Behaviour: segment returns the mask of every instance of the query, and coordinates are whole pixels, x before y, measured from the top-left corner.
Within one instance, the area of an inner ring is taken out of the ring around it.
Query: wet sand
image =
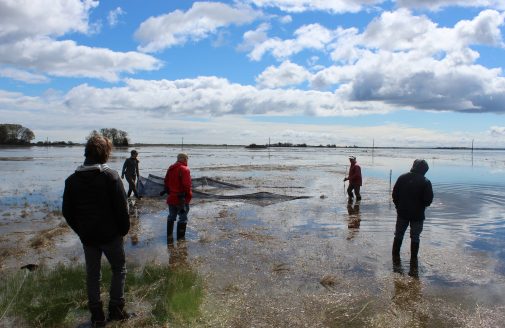
[[[390,255],[395,219],[395,212],[389,196],[388,168],[392,166],[386,156],[371,158],[366,154],[357,155],[366,175],[362,202],[347,206],[342,179],[346,168],[345,153],[334,157],[341,162],[337,165],[300,151],[278,153],[231,151],[231,163],[223,159],[227,153],[197,149],[192,152],[192,176],[211,176],[228,182],[249,186],[251,190],[312,197],[262,206],[250,202],[195,199],[191,207],[186,241],[178,243],[172,248],[167,247],[165,229],[167,211],[162,198],[144,199],[137,203],[132,213],[132,228],[125,241],[129,261],[135,264],[168,262],[192,267],[204,278],[206,294],[199,322],[206,327],[500,327],[505,318],[504,211],[503,199],[505,192],[503,185],[445,182],[434,174],[435,200],[428,213],[421,241],[418,279],[407,275],[410,269],[408,239],[403,242],[401,267],[394,270]],[[63,223],[57,208],[62,187],[41,197],[42,183],[29,194],[23,183],[10,191],[2,190],[0,248],[1,270],[14,270],[26,263],[56,264],[82,261],[80,243]],[[166,163],[147,154],[157,152],[151,148],[141,152],[140,160],[146,170],[159,175]],[[57,177],[72,171],[76,159],[59,163],[58,173],[47,178],[56,186],[63,183]],[[450,168],[453,158],[429,162],[433,172]],[[274,163],[279,157],[284,164],[278,171]],[[400,164],[404,167],[410,160],[407,154]],[[493,158],[493,163],[502,163],[500,158]],[[504,173],[498,173],[496,179],[500,180]],[[119,157],[112,165],[121,164]],[[220,169],[212,172],[213,165]],[[372,170],[382,171],[382,176]]]

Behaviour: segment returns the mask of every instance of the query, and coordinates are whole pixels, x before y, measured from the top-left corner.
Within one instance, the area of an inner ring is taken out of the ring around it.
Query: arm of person
[[[122,168],[121,178],[124,178],[126,170],[127,164],[127,160],[125,160]]]
[[[76,231],[77,228],[73,213],[73,203],[71,195],[71,188],[68,183],[69,182],[65,181],[65,187],[63,195],[62,208],[62,213],[67,223],[75,233]]]
[[[430,206],[433,200],[434,196],[431,182],[430,181],[426,179],[426,182],[424,190],[423,198],[425,207],[426,207]]]
[[[136,160],[136,173],[137,177],[140,177],[139,168],[139,162],[140,161]]]
[[[186,195],[185,199],[186,203],[190,203],[192,196],[192,181],[189,168],[188,168],[183,171],[181,180],[182,185],[182,189],[183,189]]]
[[[119,232],[124,237],[128,232],[130,228],[130,223],[128,210],[127,197],[124,188],[123,183],[118,179],[114,181],[113,207],[115,217]]]
[[[398,179],[394,185],[392,193],[393,204],[394,202],[395,206],[396,207],[397,207],[399,202],[399,180],[401,179]]]

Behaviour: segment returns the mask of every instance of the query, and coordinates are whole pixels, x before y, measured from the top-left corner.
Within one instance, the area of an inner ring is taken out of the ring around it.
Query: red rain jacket
[[[348,178],[351,185],[358,186],[362,186],[362,180],[361,169],[359,165],[360,164],[355,163],[354,165],[351,165],[349,172]]]
[[[181,205],[182,197],[185,204],[189,204],[192,198],[192,188],[190,170],[185,163],[178,161],[169,167],[166,174],[164,181],[165,187],[168,193],[166,203],[170,205]]]

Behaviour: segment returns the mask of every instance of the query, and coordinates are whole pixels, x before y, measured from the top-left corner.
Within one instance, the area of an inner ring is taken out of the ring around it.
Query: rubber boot
[[[401,263],[400,252],[402,241],[403,240],[395,237],[394,240],[392,248],[392,252],[393,272],[403,274],[403,271]]]
[[[124,310],[124,303],[113,303],[109,302],[109,310],[108,321],[124,321],[136,316],[134,313],[129,313]]]
[[[177,227],[177,240],[181,240],[185,239],[185,235],[187,223],[184,223],[178,222]]]
[[[174,239],[173,237],[174,221],[167,221],[167,244],[173,244]]]
[[[420,243],[411,241],[411,258],[410,263],[409,276],[417,278],[418,276],[418,254]]]
[[[103,304],[101,301],[99,304],[94,306],[90,306],[89,309],[91,313],[91,327],[105,327],[106,325],[105,315],[103,309]]]
[[[411,241],[411,261],[413,260],[417,261],[419,249],[420,243],[418,242]]]

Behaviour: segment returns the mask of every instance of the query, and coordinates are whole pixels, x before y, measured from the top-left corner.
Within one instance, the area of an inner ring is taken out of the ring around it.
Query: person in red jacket
[[[180,153],[177,157],[177,162],[176,162],[168,168],[164,181],[165,188],[168,193],[167,201],[169,212],[167,219],[167,243],[173,243],[173,232],[174,224],[178,215],[179,219],[177,225],[177,239],[184,239],[188,219],[189,205],[192,198],[192,188],[190,170],[187,165],[188,161],[188,155],[184,153]]]
[[[349,171],[349,175],[343,180],[345,181],[349,180],[349,185],[347,191],[349,198],[348,200],[351,204],[353,200],[353,189],[357,201],[361,201],[360,188],[362,185],[362,180],[361,169],[359,165],[356,161],[356,156],[349,156],[349,160],[351,165]]]

